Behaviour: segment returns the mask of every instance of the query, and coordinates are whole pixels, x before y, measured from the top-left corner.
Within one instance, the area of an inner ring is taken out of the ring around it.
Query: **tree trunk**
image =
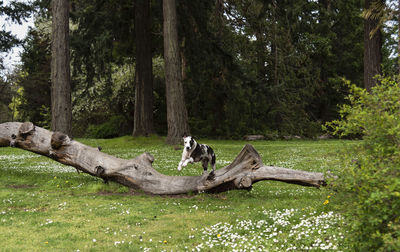
[[[396,73],[400,75],[400,0],[398,0],[397,11],[398,28],[398,48],[397,52],[398,56],[397,55],[398,59],[397,63],[398,65],[398,73]]]
[[[265,63],[266,59],[265,58],[265,41],[263,31],[262,33],[261,28],[257,28],[257,31],[255,32],[256,40],[257,55],[256,56],[257,64],[256,68],[257,72],[257,78],[263,83],[266,79],[267,73],[267,69]]]
[[[250,145],[246,145],[231,164],[214,172],[214,177],[206,173],[201,176],[168,176],[160,173],[152,167],[153,156],[147,152],[131,160],[125,160],[100,152],[97,148],[93,148],[72,140],[64,134],[57,132],[52,132],[42,128],[36,127],[31,123],[8,122],[0,125],[0,147],[11,146],[31,151],[51,158],[58,162],[71,166],[86,173],[125,185],[132,188],[139,189],[151,194],[183,194],[193,192],[221,192],[234,189],[241,189],[250,190],[254,183],[264,180],[273,180],[302,185],[318,187],[325,184],[324,174],[320,173],[308,172],[272,166],[265,166],[256,150]]]
[[[146,0],[137,0],[135,3],[135,19],[136,53],[136,72],[135,76],[136,80],[134,122],[133,136],[143,135],[146,136],[154,133],[153,118],[153,86],[152,63],[151,29],[150,6],[150,1]]]
[[[370,16],[370,17],[364,19],[364,87],[368,90],[366,91],[371,91],[371,88],[376,85],[376,80],[373,78],[377,75],[381,74],[381,68],[382,56],[381,52],[382,42],[382,37],[380,29],[376,30],[376,32],[373,32],[379,24],[379,18]],[[374,1],[383,1],[381,0],[365,0],[365,9],[368,10],[370,9]],[[373,12],[375,10],[370,10]]]
[[[69,0],[52,0],[52,42],[51,51],[52,55],[51,68],[51,107],[52,117],[51,126],[52,130],[62,132],[68,135],[71,135],[71,123],[72,117],[71,98],[70,75],[69,35]]]
[[[183,134],[185,133],[189,134],[188,117],[184,97],[183,87],[181,77],[181,70],[179,49],[177,29],[176,5],[175,0],[163,0],[163,15],[164,19],[163,23],[164,41],[165,76],[166,86],[167,119],[168,128],[167,143],[170,144],[178,144]]]
[[[277,1],[275,0],[273,2],[273,42],[271,47],[272,51],[274,54],[274,87],[277,87],[278,83],[278,64],[279,66],[278,57],[278,52],[277,33],[277,21],[276,17],[277,5]]]

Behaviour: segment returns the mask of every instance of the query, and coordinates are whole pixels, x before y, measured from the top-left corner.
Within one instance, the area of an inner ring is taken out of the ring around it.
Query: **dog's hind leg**
[[[214,173],[216,168],[216,158],[215,153],[212,153],[211,164],[212,168],[212,172]]]
[[[212,169],[207,178],[207,180],[214,180],[215,176],[216,162],[215,162],[216,160],[215,155],[213,152],[211,155],[210,164],[212,168]]]
[[[202,165],[204,172],[206,172],[208,168],[208,161],[209,163],[208,158],[207,160],[206,158],[202,160]]]

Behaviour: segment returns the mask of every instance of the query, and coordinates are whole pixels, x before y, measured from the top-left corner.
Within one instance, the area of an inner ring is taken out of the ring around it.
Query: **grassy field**
[[[252,191],[234,191],[218,194],[206,194],[175,196],[153,196],[133,191],[114,183],[104,184],[102,180],[82,173],[78,174],[74,168],[62,165],[51,160],[23,150],[11,148],[0,148],[0,250],[9,251],[160,251],[256,251],[291,251],[315,249],[320,250],[347,250],[342,240],[346,232],[344,219],[336,209],[340,201],[325,188],[319,189],[270,181],[256,183]],[[332,140],[328,141],[258,141],[252,143],[260,154],[265,164],[309,171],[324,172],[338,166],[337,153],[352,142]],[[155,158],[154,167],[161,172],[170,175],[199,175],[202,171],[200,163],[186,166],[180,174],[176,168],[182,152],[165,145],[162,137],[141,138],[123,137],[109,140],[77,139],[90,146],[102,146],[104,152],[126,159],[133,158],[144,152],[150,152]],[[200,143],[209,143],[217,154],[217,169],[226,166],[236,157],[245,143],[241,141],[221,141],[200,139]]]

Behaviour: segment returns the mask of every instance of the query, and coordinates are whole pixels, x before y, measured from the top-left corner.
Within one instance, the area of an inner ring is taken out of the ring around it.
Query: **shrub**
[[[125,128],[127,128],[127,124],[126,119],[122,116],[112,116],[109,120],[101,124],[97,125],[89,125],[86,132],[85,136],[89,138],[111,138],[119,136],[123,133]]]
[[[362,140],[357,147],[353,147],[352,151],[347,153],[340,178],[336,185],[338,190],[348,194],[347,198],[346,210],[352,222],[349,234],[350,243],[356,250],[367,251],[400,251],[400,245],[400,133],[400,88],[396,79],[388,78],[380,78],[377,86],[372,89],[371,93],[348,83],[350,87],[349,104],[342,106],[340,110],[341,119],[327,124],[327,126],[332,128],[333,133],[342,137],[350,135],[362,135]]]

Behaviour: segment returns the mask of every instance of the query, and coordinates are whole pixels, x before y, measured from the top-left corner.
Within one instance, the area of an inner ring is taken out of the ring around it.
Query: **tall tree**
[[[134,127],[133,134],[134,136],[143,135],[148,135],[154,133],[153,118],[153,92],[152,57],[151,34],[150,0],[137,0],[135,6],[135,20],[136,54],[136,72],[135,77],[136,81],[134,120]]]
[[[185,102],[182,82],[179,46],[178,39],[177,27],[176,4],[175,0],[163,0],[163,24],[164,46],[165,72],[166,91],[167,111],[167,121],[168,125],[167,144],[175,144],[179,142],[183,133],[189,133],[188,117]]]
[[[51,80],[52,84],[51,91],[51,110],[52,114],[51,127],[52,131],[59,131],[69,135],[71,134],[71,124],[72,118],[71,97],[70,74],[69,36],[69,0],[52,0],[52,42],[51,51],[52,55],[51,66]]]
[[[373,78],[377,75],[381,73],[382,54],[381,50],[382,46],[382,36],[381,32],[379,28],[379,24],[383,11],[384,0],[365,0],[365,11],[368,13],[364,15],[365,20],[364,21],[364,86],[369,92],[372,87],[376,85],[376,80]]]

